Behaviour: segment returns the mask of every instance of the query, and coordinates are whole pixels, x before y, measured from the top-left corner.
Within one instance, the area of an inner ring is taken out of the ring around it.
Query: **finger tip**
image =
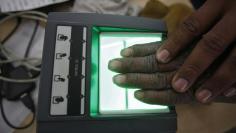
[[[212,92],[206,89],[200,89],[196,91],[195,96],[198,101],[202,103],[209,103],[211,101],[212,93]]]
[[[224,91],[224,96],[227,97],[231,97],[235,95],[236,95],[236,88],[230,88],[230,89],[225,92]]]
[[[157,60],[162,63],[167,63],[170,59],[170,52],[166,49],[161,49],[163,50],[158,50],[157,54],[156,55]]]
[[[143,99],[145,95],[144,96],[144,92],[139,90],[140,91],[135,91],[134,95],[136,99]]]
[[[178,78],[174,78],[172,81],[172,86],[175,91],[182,93],[187,91],[188,90],[187,85],[188,87],[188,81],[186,79],[180,78],[176,79]]]
[[[110,60],[108,64],[108,69],[112,70],[116,70],[120,68],[122,64],[121,62],[115,59],[111,60]]]
[[[122,74],[120,74],[113,77],[113,82],[118,85],[120,85],[124,84],[126,80],[126,76]]]
[[[128,57],[132,56],[133,52],[133,49],[131,48],[124,48],[126,49],[122,49],[120,54],[122,54],[120,55],[124,57]]]

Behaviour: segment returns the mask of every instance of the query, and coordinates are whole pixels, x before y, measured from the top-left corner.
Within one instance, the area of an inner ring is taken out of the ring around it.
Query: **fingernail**
[[[224,95],[227,97],[231,97],[235,95],[236,95],[236,88],[231,88],[231,89],[225,92]]]
[[[140,91],[135,91],[134,96],[136,97],[134,98],[140,99],[144,98],[144,92]]]
[[[198,100],[199,100],[204,103],[206,103],[212,95],[212,94],[209,90],[203,89],[205,90],[200,90],[202,91],[198,92],[197,96]]]
[[[127,57],[132,56],[133,52],[133,49],[129,48],[124,48],[126,49],[121,50],[121,55]]]
[[[115,70],[120,68],[122,64],[120,61],[116,60],[111,60],[108,64],[108,68],[112,70]]]
[[[187,90],[188,82],[188,81],[182,78],[179,78],[178,80],[174,82],[174,87],[177,91],[181,92],[185,92]]]
[[[164,50],[160,51],[157,55],[157,59],[161,62],[166,63],[168,60],[170,54],[169,53],[165,48]]]
[[[125,83],[126,79],[126,76],[124,75],[117,75],[113,77],[113,82],[117,84],[121,84]]]

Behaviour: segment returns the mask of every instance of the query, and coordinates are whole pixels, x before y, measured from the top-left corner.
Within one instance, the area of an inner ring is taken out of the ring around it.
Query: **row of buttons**
[[[66,60],[70,58],[64,58],[68,55],[65,53],[57,53],[56,51],[55,55],[55,59],[58,60]],[[54,79],[53,77],[54,82],[65,82],[66,78],[65,80],[65,75],[61,74],[62,75],[54,75]],[[67,39],[70,43],[70,40],[68,40],[68,37],[67,35],[61,34],[57,34],[57,40],[59,41],[65,42],[65,44],[66,44],[68,43],[64,41],[67,41]],[[62,102],[64,102],[64,98],[61,96],[53,96],[53,98],[52,103],[54,104],[58,104]],[[65,65],[63,61],[61,61],[60,65]]]
[[[80,93],[75,95],[77,95],[80,99],[80,111],[79,113],[82,115],[85,113],[85,75],[86,59],[86,55],[87,33],[87,28],[83,26],[82,35],[82,62],[81,62],[76,58],[75,59],[70,57],[72,27],[70,26],[58,26],[57,28],[56,43],[55,48],[53,78],[52,84],[51,105],[50,114],[53,115],[67,115],[68,113],[68,100],[70,100],[71,96],[69,97],[68,91],[73,91],[73,87],[70,86],[70,90],[68,90],[69,84],[69,80],[70,78],[73,82],[72,78],[79,76],[81,80]],[[69,66],[71,61],[75,63],[74,68],[72,67],[74,73],[73,73],[72,77],[69,76],[70,66]],[[73,102],[75,101],[70,101],[70,106]],[[81,68],[79,68],[79,67],[80,62],[81,64]],[[79,69],[81,69],[81,74],[79,70]]]
[[[65,115],[67,114],[68,98],[67,100],[68,91],[68,87],[69,81],[68,83],[69,67],[69,62],[71,42],[71,37],[72,27],[70,26],[57,26],[57,31],[55,49],[54,61],[53,78],[52,85],[51,104],[51,109],[50,111],[51,115]]]

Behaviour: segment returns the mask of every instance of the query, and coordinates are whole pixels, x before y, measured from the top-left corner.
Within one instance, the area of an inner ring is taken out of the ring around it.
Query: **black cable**
[[[22,19],[18,17],[17,20],[17,22],[14,28],[13,27],[13,31],[12,29],[11,32],[0,42],[3,44],[14,34],[19,27],[22,21]]]
[[[1,114],[3,118],[3,119],[8,126],[14,129],[25,129],[31,126],[33,123],[35,119],[35,108],[33,100],[30,95],[31,94],[25,94],[27,95],[23,96],[21,100],[25,106],[29,109],[30,109],[33,114],[33,117],[31,121],[27,124],[23,126],[16,126],[14,125],[8,120],[4,111],[3,100],[3,98],[0,99],[0,104]]]
[[[24,56],[25,58],[29,56],[29,53],[33,43],[33,41],[37,32],[39,24],[39,22],[40,21],[36,20],[36,23],[34,27],[33,32],[30,38],[28,45],[26,49],[25,55]]]
[[[0,93],[0,109],[3,119],[8,126],[14,129],[25,129],[32,125],[35,119],[36,115],[35,111],[35,107],[34,102],[29,93],[23,95],[20,100],[22,101],[25,106],[29,109],[30,109],[33,114],[33,117],[31,121],[27,124],[23,126],[16,126],[13,124],[8,120],[6,115],[4,111],[3,100],[3,98]],[[35,25],[31,36],[27,47],[26,50],[24,57],[27,58],[31,49],[33,42],[34,39],[38,29],[39,23],[40,22],[36,20],[36,24]],[[19,17],[17,20],[17,23],[13,30],[7,35],[2,42],[3,43],[7,41],[14,33],[18,28],[21,22],[21,20]],[[29,69],[28,71],[30,71]]]

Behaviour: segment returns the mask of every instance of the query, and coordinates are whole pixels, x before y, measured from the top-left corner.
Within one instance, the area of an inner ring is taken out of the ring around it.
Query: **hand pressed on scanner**
[[[119,86],[132,89],[133,88],[138,88],[142,89],[135,92],[135,97],[140,100],[146,103],[155,104],[166,104],[171,105],[175,104],[190,103],[197,102],[194,96],[195,91],[198,86],[206,79],[210,73],[204,75],[199,82],[194,85],[190,90],[184,93],[179,93],[172,89],[171,85],[171,81],[176,72],[181,66],[191,50],[191,49],[183,53],[168,63],[163,64],[158,62],[155,57],[156,50],[158,50],[161,45],[161,42],[153,42],[155,43],[144,44],[140,44],[134,45],[121,51],[122,58],[113,59],[109,63],[109,69],[116,72],[121,73],[113,77],[113,82]],[[231,98],[227,98],[224,96],[218,96],[214,101],[227,102],[236,102],[236,97]]]

